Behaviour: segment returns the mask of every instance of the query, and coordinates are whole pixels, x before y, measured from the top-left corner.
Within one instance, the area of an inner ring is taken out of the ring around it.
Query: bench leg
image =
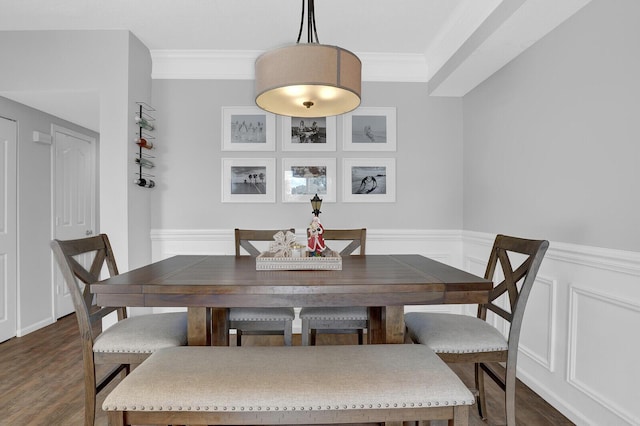
[[[469,406],[465,405],[460,406],[454,406],[454,419],[449,420],[449,426],[468,426],[469,416]]]
[[[115,411],[110,411],[106,414],[108,414],[108,422],[109,426],[124,426],[124,414],[123,412]]]

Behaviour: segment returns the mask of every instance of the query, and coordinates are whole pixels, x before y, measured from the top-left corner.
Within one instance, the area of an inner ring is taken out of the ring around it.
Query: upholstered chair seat
[[[321,320],[361,320],[365,321],[368,319],[367,308],[363,307],[311,307],[305,309],[300,315],[300,319]]]
[[[229,321],[233,321],[293,321],[295,318],[295,312],[293,308],[284,307],[286,308],[254,308],[230,309]]]
[[[507,351],[508,343],[506,339],[497,329],[481,319],[465,315],[458,315],[452,314],[446,315],[435,313],[413,312],[405,314],[405,323],[412,341],[426,345],[437,353],[474,353],[500,351]]]
[[[185,332],[187,328],[187,312],[178,312],[159,315],[154,314],[131,317],[119,321],[104,331],[95,339],[93,347],[94,353],[145,353],[150,354],[160,349],[187,345],[187,336]]]

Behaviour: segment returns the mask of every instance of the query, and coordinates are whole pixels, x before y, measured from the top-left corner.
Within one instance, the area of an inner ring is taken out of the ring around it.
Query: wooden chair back
[[[500,265],[504,278],[501,282],[495,285],[489,296],[489,302],[478,306],[478,317],[486,321],[487,311],[491,311],[510,323],[510,327],[508,340],[510,353],[517,353],[518,341],[526,304],[541,263],[548,248],[549,243],[545,240],[530,240],[502,235],[498,235],[495,240],[486,269],[485,278],[493,281],[498,264]],[[509,311],[498,305],[495,300],[507,293],[509,302]],[[524,255],[524,260],[514,269],[510,253]]]
[[[294,308],[261,308],[256,310],[255,308],[244,308],[238,307],[229,309],[230,316],[243,319],[229,321],[229,328],[236,328],[236,346],[242,346],[242,336],[250,334],[259,335],[284,335],[284,345],[291,346],[292,342],[292,321],[295,316]],[[295,229],[293,228],[282,230],[261,230],[241,229],[235,228],[235,256],[241,256],[241,247],[248,252],[250,256],[256,257],[262,252],[251,242],[262,241],[274,241],[274,236],[279,232],[285,232],[289,231],[295,234]],[[272,320],[265,320],[263,316],[267,310],[271,312]]]
[[[55,239],[50,243],[54,256],[71,295],[78,323],[83,353],[83,363],[85,387],[85,425],[93,425],[95,418],[96,395],[122,372],[127,373],[130,367],[119,360],[112,363],[118,363],[103,375],[99,380],[96,376],[96,363],[108,362],[109,358],[97,360],[94,355],[93,348],[95,339],[102,331],[102,318],[116,310],[119,321],[127,317],[125,307],[98,307],[93,302],[93,295],[90,290],[91,285],[99,281],[105,264],[110,276],[119,275],[112,249],[107,235],[101,234],[93,237],[64,241]],[[77,258],[84,255],[93,256],[89,268],[85,268]],[[133,354],[137,359],[141,354]]]
[[[323,311],[322,319],[313,318],[316,308],[303,308],[299,314],[302,321],[302,344],[306,346],[307,344],[315,345],[317,333],[357,333],[359,346],[364,343],[364,331],[368,326],[368,316],[367,309],[363,307],[326,307],[320,309]],[[364,256],[366,248],[366,228],[359,228],[355,229],[325,229],[322,235],[328,248],[332,249],[330,241],[349,241],[346,246],[339,252],[340,256],[350,256],[359,249],[357,256]],[[309,228],[306,233],[309,235]]]
[[[235,256],[241,256],[241,247],[248,252],[251,256],[256,257],[260,254],[260,250],[251,243],[253,241],[273,241],[275,234],[281,231],[281,230],[259,230],[241,229],[235,228]],[[284,232],[289,231],[296,233],[294,228],[289,229],[282,230]]]
[[[92,347],[94,335],[90,330],[94,330],[94,324],[101,323],[101,319],[112,312],[117,311],[119,320],[126,318],[126,309],[122,307],[109,307],[99,308],[93,302],[93,295],[90,290],[92,284],[101,280],[101,275],[106,265],[109,276],[119,275],[113,252],[107,235],[101,234],[96,236],[73,240],[52,240],[51,246],[65,282],[70,292],[78,320],[81,334]],[[88,269],[80,263],[78,256],[93,254],[93,259]]]
[[[360,249],[357,255],[364,256],[366,247],[366,228],[361,228],[357,229],[325,229],[323,235],[325,241],[351,240],[351,242],[343,249],[338,253],[342,256],[352,255],[358,248]]]

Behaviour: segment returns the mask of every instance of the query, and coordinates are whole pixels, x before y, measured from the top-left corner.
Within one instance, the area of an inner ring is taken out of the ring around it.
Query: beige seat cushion
[[[301,319],[328,320],[368,320],[367,307],[311,307],[309,308],[303,308],[299,315]]]
[[[118,322],[99,335],[94,342],[94,352],[119,353],[152,353],[159,349],[178,346],[183,346],[187,344],[187,312],[182,312],[154,314],[130,317]]]
[[[230,308],[229,319],[231,321],[279,321],[294,320],[295,316],[295,312],[293,308]]]
[[[487,352],[507,350],[508,346],[506,339],[498,330],[486,322],[478,318],[465,315],[413,312],[405,314],[405,325],[412,340],[428,346],[437,353],[470,353]]]
[[[336,410],[469,405],[474,404],[474,397],[451,369],[428,347],[421,345],[345,345],[340,346],[248,347],[187,347],[164,349],[153,354],[121,382],[104,400],[103,409],[107,411],[238,411]]]

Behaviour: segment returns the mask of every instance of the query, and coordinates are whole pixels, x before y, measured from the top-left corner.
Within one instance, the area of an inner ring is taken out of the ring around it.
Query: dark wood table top
[[[342,271],[256,271],[255,258],[248,256],[225,256],[221,255],[191,256],[180,255],[145,266],[92,285],[91,291],[97,295],[97,303],[103,306],[205,307],[346,306],[387,306],[455,303],[485,303],[493,282],[420,255],[383,255],[345,256],[342,260]]]

